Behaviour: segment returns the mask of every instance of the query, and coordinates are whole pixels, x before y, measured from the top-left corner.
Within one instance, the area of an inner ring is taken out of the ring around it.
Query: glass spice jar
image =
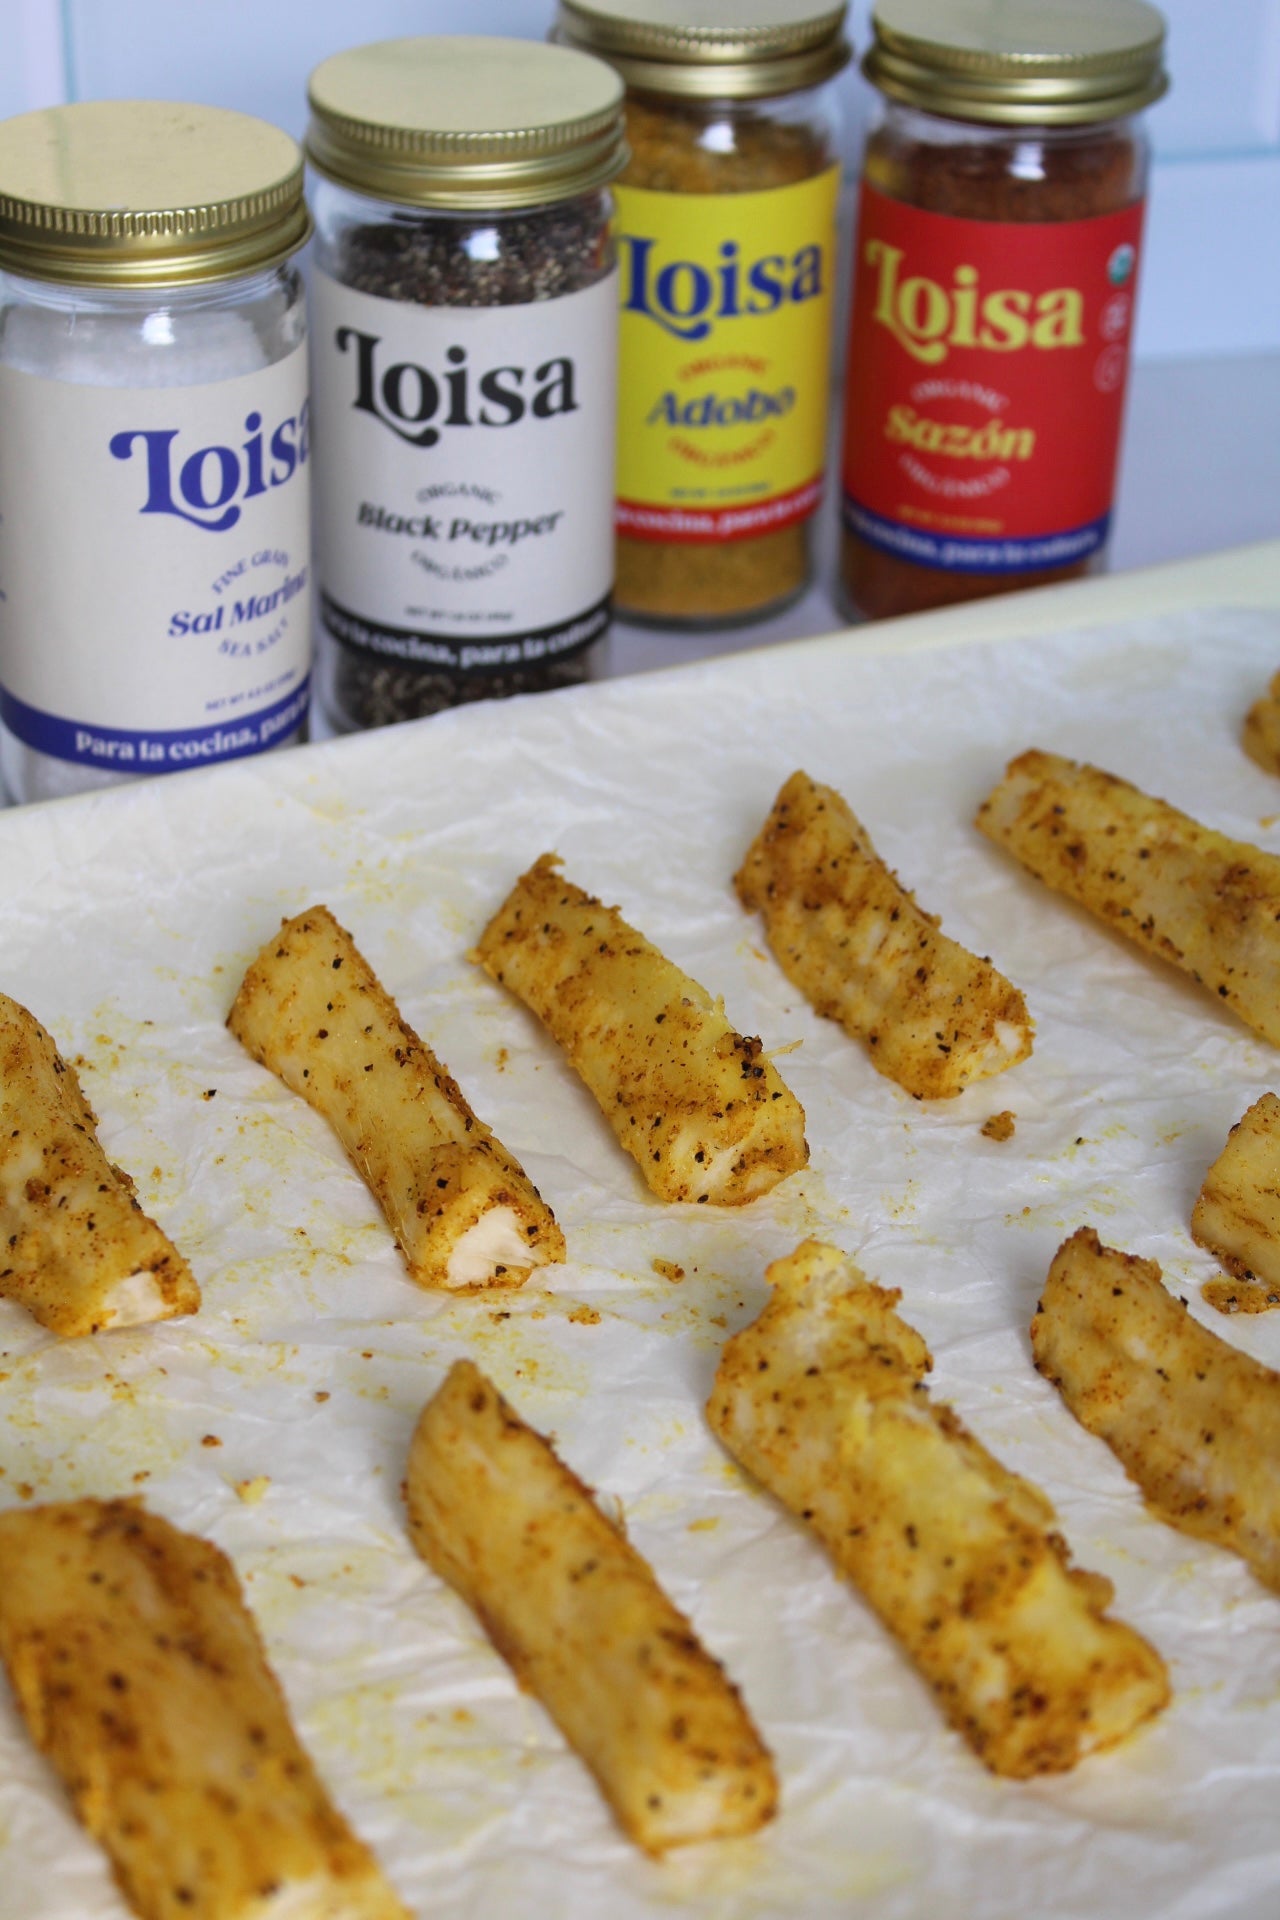
[[[695,628],[762,618],[801,594],[812,577],[811,533],[822,490],[828,415],[839,125],[830,79],[848,62],[843,7],[800,0],[561,0],[555,37],[608,58],[626,81],[630,162],[617,190],[621,283],[616,607],[639,623]]]
[[[541,43],[466,37],[426,37],[362,46],[327,60],[311,75],[308,155],[318,176],[314,189],[313,364],[317,426],[318,671],[322,706],[339,731],[421,717],[462,702],[552,688],[586,679],[609,621],[613,572],[611,492],[616,409],[617,294],[610,183],[625,162],[620,81],[603,63]]]
[[[845,404],[840,599],[851,617],[895,615],[1075,577],[1101,567],[1108,539],[1132,330],[1148,158],[1139,112],[1165,92],[1163,18],[1146,0],[878,0],[864,70],[881,95],[867,138],[855,249]]]
[[[307,713],[311,646],[309,444],[304,288],[291,258],[309,234],[300,148],[282,131],[235,111],[151,101],[109,101],[50,108],[0,123],[0,768],[10,797],[31,801],[258,752],[300,738]]]

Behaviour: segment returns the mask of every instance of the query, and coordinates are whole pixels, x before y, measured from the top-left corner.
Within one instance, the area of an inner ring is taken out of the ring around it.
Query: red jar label
[[[843,484],[845,526],[872,545],[929,568],[1001,574],[1068,566],[1101,548],[1108,533],[1127,374],[1143,209],[1141,202],[1113,214],[1055,223],[1008,223],[954,218],[903,204],[864,184],[860,202],[846,396]]]

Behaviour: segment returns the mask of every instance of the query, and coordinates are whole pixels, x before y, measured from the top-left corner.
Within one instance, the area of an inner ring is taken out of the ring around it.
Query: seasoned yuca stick
[[[1261,1581],[1280,1592],[1280,1376],[1202,1327],[1164,1286],[1158,1264],[1102,1245],[1093,1229],[1085,1227],[1066,1240],[1053,1261],[1030,1331],[1035,1364],[1057,1387],[1081,1425],[1107,1442],[1154,1511],[1179,1529],[1229,1548],[1245,1558]]]
[[[1190,1230],[1197,1243],[1214,1253],[1225,1269],[1243,1282],[1260,1282],[1261,1286],[1248,1288],[1249,1303],[1259,1310],[1280,1305],[1280,1100],[1268,1091],[1253,1104],[1231,1130],[1223,1150],[1207,1172],[1193,1210]]]
[[[122,1893],[142,1920],[408,1920],[370,1853],[334,1808],[297,1738],[230,1561],[209,1543],[180,1531],[134,1502],[83,1500],[0,1514],[0,1653],[31,1736],[59,1773],[81,1822],[106,1850]]]
[[[1113,775],[1034,749],[1011,762],[1002,781],[978,810],[977,825],[989,838],[1007,848],[1039,879],[1078,902],[1142,947],[1187,972],[1265,1039],[1280,1046],[1280,858],[1211,829]]]
[[[534,1267],[565,1259],[564,1237],[554,1217],[514,1157],[475,1115],[447,1070],[406,1023],[348,933],[325,907],[317,905],[283,924],[250,965],[228,1017],[228,1026],[250,1052],[329,1121],[348,1155],[377,1198],[405,1257],[411,1277],[423,1287],[457,1288],[520,1285]]]
[[[876,853],[865,830],[839,793],[798,771],[786,781],[734,880],[743,907],[761,912],[772,951],[784,972],[821,1014],[837,1021],[849,1035],[866,1043],[874,1066],[916,1098],[951,1098],[970,1083],[1005,1070],[1031,1053],[1033,1029],[1022,994],[989,963],[945,936]]]
[[[128,1175],[108,1161],[96,1137],[96,1119],[83,1094],[73,1067],[62,1059],[51,1036],[28,1010],[0,993],[0,1294],[24,1305],[39,1322],[60,1335],[74,1336],[196,1312],[201,1292],[182,1255],[141,1208]]]
[[[458,1361],[421,1417],[411,1445],[405,1490],[411,1536],[422,1557],[469,1603],[522,1684],[535,1693],[594,1775],[627,1835],[652,1854],[683,1843],[752,1832],[773,1816],[778,1795],[773,1765],[734,1686],[663,1592],[647,1564],[541,1436],[524,1424],[472,1362]]]
[[[808,1162],[803,1109],[762,1052],[760,1040],[736,1033],[719,1003],[619,916],[560,875],[558,856],[547,854],[524,874],[482,934],[472,957],[523,1001],[556,1038],[654,1193],[664,1200],[736,1205],[750,1201]]]
[[[1052,1507],[1035,1486],[1002,1468],[945,1404],[931,1401],[922,1382],[932,1362],[922,1339],[894,1310],[900,1294],[870,1283],[838,1249],[810,1239],[767,1269],[773,1295],[758,1320],[727,1342],[708,1407],[711,1424],[737,1458],[793,1511],[807,1519],[833,1558],[899,1640],[933,1690],[947,1717],[992,1771],[1015,1778],[1068,1769],[1089,1752],[1115,1743],[1167,1704],[1169,1689],[1162,1659],[1134,1630],[1104,1614],[1113,1592],[1105,1577],[1071,1568]]]
[[[1242,731],[1242,744],[1245,752],[1264,770],[1273,774],[1280,774],[1280,672],[1271,679],[1267,692],[1256,701],[1247,714]]]

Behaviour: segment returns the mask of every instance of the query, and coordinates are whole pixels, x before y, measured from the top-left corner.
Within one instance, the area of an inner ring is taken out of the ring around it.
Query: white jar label
[[[361,653],[471,674],[578,653],[605,630],[613,579],[613,479],[616,403],[617,275],[560,298],[495,308],[432,308],[359,292],[316,270],[311,276],[317,471],[317,556],[322,624],[337,641]]]
[[[307,711],[310,649],[309,418],[304,344],[268,368],[212,384],[134,388],[67,383],[0,365],[0,718],[23,744],[63,760],[135,773],[165,772],[262,751],[297,730]]]

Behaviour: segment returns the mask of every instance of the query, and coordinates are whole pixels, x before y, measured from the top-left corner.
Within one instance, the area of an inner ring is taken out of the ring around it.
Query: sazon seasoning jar
[[[300,738],[307,713],[311,646],[308,386],[303,282],[291,258],[309,234],[300,148],[284,132],[241,113],[195,105],[116,100],[54,107],[0,123],[0,767],[10,796],[28,801],[255,753]]]
[[[607,57],[626,81],[630,162],[617,190],[621,288],[616,603],[619,613],[643,623],[693,627],[727,624],[770,614],[805,589],[811,577],[811,530],[822,492],[827,424],[838,166],[836,110],[830,81],[850,57],[842,29],[846,9],[813,0],[561,0],[556,37]]]
[[[1142,0],[878,0],[864,69],[882,100],[867,139],[855,250],[845,412],[840,590],[847,612],[867,618],[898,614],[1077,576],[1101,565],[1109,532],[1141,241],[1148,150],[1136,116],[1165,90],[1162,16]]]
[[[512,40],[441,36],[376,43],[334,56],[311,75],[308,155],[318,176],[313,196],[317,235],[311,284],[317,433],[318,664],[322,705],[339,731],[404,720],[467,701],[546,689],[584,679],[610,619],[618,297],[609,184],[625,163],[621,82],[607,65],[561,48]]]

